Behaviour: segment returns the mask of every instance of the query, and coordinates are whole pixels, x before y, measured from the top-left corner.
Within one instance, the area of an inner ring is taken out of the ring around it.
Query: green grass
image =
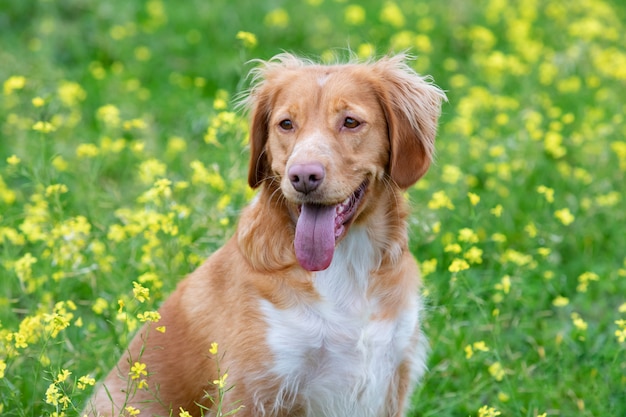
[[[244,88],[249,59],[266,59],[284,50],[329,60],[349,48],[359,53],[409,50],[419,57],[413,64],[419,72],[430,74],[449,96],[441,121],[436,165],[409,194],[414,209],[410,221],[411,247],[424,272],[428,309],[424,324],[432,346],[427,377],[414,395],[412,416],[489,416],[498,411],[507,416],[622,416],[626,414],[626,294],[626,124],[624,120],[626,72],[626,8],[622,2],[606,0],[538,1],[367,2],[356,7],[342,1],[256,2],[225,0],[183,2],[66,0],[58,1],[5,1],[0,16],[0,216],[0,411],[6,416],[76,414],[93,389],[85,377],[100,379],[114,364],[138,321],[134,314],[155,309],[180,280],[232,234],[239,210],[251,197],[246,182],[246,120],[232,113],[232,98]],[[141,304],[133,294],[133,280],[150,289],[150,299]],[[236,37],[241,30],[256,35],[255,46]],[[64,382],[58,375],[64,369],[72,373]],[[120,316],[118,299],[126,304]]]

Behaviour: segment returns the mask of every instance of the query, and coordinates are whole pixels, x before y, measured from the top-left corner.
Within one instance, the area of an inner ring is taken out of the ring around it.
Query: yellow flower
[[[43,133],[48,133],[52,132],[56,130],[56,127],[51,124],[50,122],[38,121],[32,127],[33,130]]]
[[[22,76],[11,76],[4,82],[3,86],[4,94],[9,95],[13,93],[13,91],[23,89],[26,83],[26,78]]]
[[[577,313],[573,312],[571,315],[571,318],[574,325],[577,329],[582,331],[586,331],[588,327],[588,325],[581,316]]]
[[[480,196],[474,193],[468,192],[467,196],[468,196],[469,199],[472,206],[476,206],[480,201]]]
[[[492,214],[496,217],[500,217],[502,213],[503,209],[502,205],[500,204],[498,204],[490,210],[491,214]]]
[[[209,351],[212,355],[216,355],[218,351],[218,343],[214,342],[212,343],[211,344],[211,349],[210,347]]]
[[[552,305],[553,304],[556,307],[563,307],[569,304],[569,299],[565,297],[561,296],[557,296],[553,301]]]
[[[62,396],[63,395],[59,392],[59,388],[53,383],[51,384],[50,384],[45,394],[46,395],[45,402],[52,405],[57,406],[59,405],[59,401]]]
[[[8,164],[13,166],[18,165],[21,161],[21,159],[14,154],[12,155],[6,159],[6,160]]]
[[[62,156],[58,155],[52,160],[52,166],[58,171],[62,172],[67,170],[69,166],[67,162]]]
[[[64,184],[53,184],[47,187],[46,188],[45,193],[46,197],[48,197],[52,195],[63,194],[68,192],[68,187]]]
[[[450,199],[444,191],[438,191],[433,194],[431,199],[428,203],[429,209],[433,210],[441,208],[446,208],[451,210],[454,209],[454,205],[452,203]]]
[[[93,377],[87,375],[85,376],[81,376],[78,381],[77,384],[77,388],[81,390],[85,390],[87,386],[94,386],[96,381]]]
[[[145,46],[138,46],[134,51],[135,59],[139,61],[147,61],[151,59],[152,54],[149,48]]]
[[[286,10],[281,8],[277,8],[279,9],[275,9],[267,14],[264,19],[264,24],[267,26],[283,29],[289,25],[289,16]]]
[[[554,215],[560,222],[566,226],[567,226],[574,222],[575,218],[575,216],[570,212],[569,208],[566,208],[555,211]]]
[[[481,407],[478,412],[478,417],[496,417],[502,414],[501,413],[501,412],[492,407],[489,407],[485,405],[485,406]]]
[[[225,387],[225,383],[228,376],[228,375],[226,372],[225,374],[221,376],[218,380],[214,380],[212,384],[217,385],[219,389],[223,389]]]
[[[67,107],[73,107],[78,105],[78,103],[86,99],[87,95],[85,91],[78,83],[67,81],[62,81],[57,89],[57,94],[61,102]]]
[[[405,24],[405,18],[399,6],[395,3],[391,2],[387,2],[384,6],[380,14],[380,20],[384,23],[390,24],[392,26],[397,29],[402,28]]]
[[[94,144],[88,143],[84,143],[79,145],[78,145],[76,149],[76,155],[80,158],[93,158],[99,155],[100,152],[98,147]]]
[[[508,294],[510,290],[511,284],[511,280],[509,275],[505,275],[498,284],[495,284],[495,288],[498,290],[502,291],[504,294]]]
[[[448,269],[450,272],[455,273],[465,270],[469,269],[470,267],[468,263],[464,260],[459,258],[455,258],[450,265]]]
[[[470,359],[474,354],[474,353],[473,349],[471,345],[466,345],[464,349],[465,350],[466,358],[466,359]]]
[[[494,362],[493,364],[489,366],[488,370],[490,374],[495,380],[499,382],[502,381],[505,375],[505,371],[500,362]]]
[[[32,103],[34,107],[41,107],[45,104],[45,100],[39,96],[32,99],[31,102]]]
[[[6,371],[7,366],[6,362],[4,360],[0,359],[0,379],[4,378],[5,374],[5,369]]]
[[[422,276],[426,276],[436,271],[437,265],[438,262],[436,258],[431,258],[433,259],[423,261],[420,263],[420,267],[422,274]]]
[[[454,165],[444,165],[442,172],[442,181],[451,184],[455,184],[459,182],[463,175],[463,173],[459,167]]]
[[[140,410],[132,406],[128,406],[126,407],[125,408],[126,413],[127,412],[129,416],[135,416],[140,414]]]
[[[462,250],[461,246],[457,243],[451,243],[453,244],[449,244],[444,247],[444,252],[456,253],[460,253]]]
[[[591,272],[585,272],[579,276],[578,279],[579,285],[578,283],[577,290],[579,292],[586,292],[590,281],[597,281],[599,280],[599,276],[595,273]]]
[[[478,236],[472,229],[468,228],[464,228],[460,230],[459,229],[459,233],[458,240],[462,242],[475,243],[479,242],[478,241]]]
[[[473,246],[469,250],[465,252],[464,257],[467,261],[473,264],[481,264],[482,262],[482,258],[483,250],[477,247]]]
[[[133,281],[133,295],[135,299],[141,303],[145,302],[145,301],[150,299],[149,290],[149,289],[143,286],[139,283],[135,281],[134,283]]]
[[[138,362],[135,362],[133,366],[131,368],[129,374],[133,380],[139,379],[142,376],[147,376],[146,364]]]
[[[544,195],[546,201],[550,203],[554,202],[554,189],[547,187],[543,185],[541,185],[537,187],[537,192],[540,194]]]
[[[239,31],[236,35],[236,39],[241,41],[244,47],[248,49],[252,49],[252,48],[256,47],[257,43],[258,43],[256,35],[252,33],[243,31]]]
[[[57,384],[66,381],[67,379],[71,374],[70,370],[64,369],[59,373],[58,373],[57,377],[54,382]]]
[[[180,410],[179,417],[192,417],[190,413],[182,408],[181,406],[179,409]]]
[[[120,122],[120,111],[116,106],[108,104],[99,108],[96,113],[96,117],[100,120],[107,126],[111,127],[115,127],[119,126]]]
[[[147,311],[149,312],[142,313],[138,313],[137,317],[140,321],[141,322],[147,322],[145,321],[157,323],[161,318],[161,317],[160,313],[156,311]]]
[[[366,16],[366,11],[362,6],[353,4],[346,7],[344,14],[344,20],[347,24],[357,26],[363,24],[365,20]]]

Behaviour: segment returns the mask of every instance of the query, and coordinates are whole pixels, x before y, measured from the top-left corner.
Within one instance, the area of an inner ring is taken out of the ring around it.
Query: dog
[[[160,309],[161,321],[144,326],[89,402],[86,414],[107,416],[129,413],[128,405],[146,415],[176,415],[184,410],[193,415],[214,415],[222,381],[222,415],[234,411],[238,417],[393,417],[405,416],[413,387],[424,373],[427,342],[420,325],[422,307],[419,269],[408,248],[406,191],[425,174],[433,158],[435,138],[444,92],[409,67],[406,55],[387,56],[377,60],[324,65],[284,53],[261,63],[251,72],[251,87],[241,104],[250,112],[250,159],[248,183],[259,192],[242,213],[235,235],[177,287]],[[129,389],[129,373],[134,362],[146,364],[146,384]],[[212,343],[218,343],[220,354],[210,355]],[[156,326],[165,326],[165,333],[158,332]]]

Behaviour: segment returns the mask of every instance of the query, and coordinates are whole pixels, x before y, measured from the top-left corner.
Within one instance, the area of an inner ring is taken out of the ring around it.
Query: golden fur
[[[219,343],[222,371],[229,370],[227,384],[233,386],[225,402],[244,406],[236,416],[403,416],[412,386],[424,367],[424,342],[419,323],[419,272],[407,246],[406,220],[408,212],[402,193],[426,172],[433,156],[435,134],[443,92],[407,67],[404,56],[387,57],[374,62],[324,66],[283,53],[253,70],[254,85],[244,103],[251,113],[249,185],[260,192],[242,214],[235,236],[181,283],[160,309],[161,322],[142,328],[85,409],[91,415],[119,415],[122,406],[133,405],[145,415],[177,415],[180,407],[195,415],[202,414],[198,405],[213,407],[205,393],[215,396],[216,365],[208,350],[212,342]],[[331,265],[316,272],[303,268],[293,248],[299,212],[304,205],[341,207],[355,211],[341,226],[336,226],[336,247]],[[149,389],[158,389],[160,402],[141,389],[125,404],[129,362],[147,363]],[[293,167],[310,167],[322,167],[323,181],[312,191],[300,192],[294,184]],[[341,372],[341,362],[354,364]],[[155,326],[166,326],[166,333],[156,331]]]

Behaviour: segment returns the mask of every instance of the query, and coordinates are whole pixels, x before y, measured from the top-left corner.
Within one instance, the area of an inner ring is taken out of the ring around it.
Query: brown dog
[[[413,385],[424,371],[426,343],[420,328],[419,270],[407,247],[406,208],[403,192],[427,172],[433,153],[437,122],[444,93],[411,70],[401,55],[363,64],[319,65],[283,53],[253,70],[254,85],[245,101],[252,113],[249,185],[261,191],[243,213],[235,236],[178,286],[160,310],[161,322],[143,328],[87,406],[87,413],[118,416],[130,404],[144,415],[178,415],[181,408],[195,415],[214,414],[200,408],[216,410],[208,396],[216,397],[217,364],[209,352],[212,341],[220,344],[222,373],[228,369],[227,385],[232,387],[223,400],[223,413],[243,405],[237,416],[301,416],[372,417],[403,416]],[[147,364],[147,387],[126,393],[131,362]],[[165,334],[155,331],[155,326],[166,326]]]

